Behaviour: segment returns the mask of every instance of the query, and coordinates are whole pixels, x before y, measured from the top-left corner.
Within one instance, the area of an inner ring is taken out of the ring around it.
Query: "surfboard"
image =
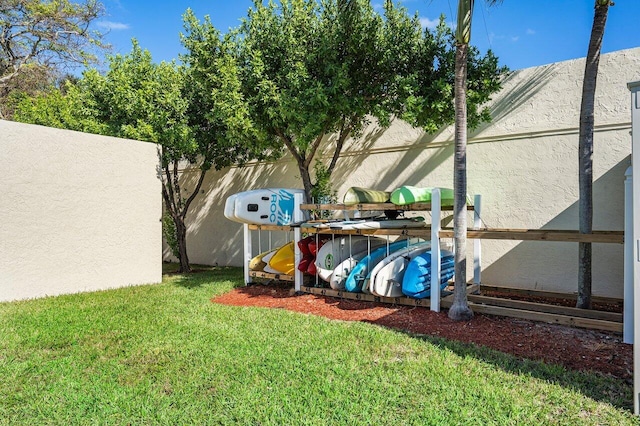
[[[235,194],[227,198],[224,211],[225,217],[231,220],[242,223],[266,225],[288,225],[292,223],[295,206],[294,199],[294,194],[302,194],[304,199],[304,189],[266,188],[247,191]]]
[[[417,218],[398,219],[390,220],[357,221],[352,221],[334,222],[329,224],[330,229],[350,230],[355,229],[393,229],[416,228],[426,227],[423,217],[419,217]]]
[[[407,246],[411,244],[406,240],[400,240],[392,243],[387,247],[386,245],[378,248],[374,250],[368,255],[358,262],[356,266],[351,271],[345,282],[345,289],[350,292],[363,292],[363,285],[371,269],[374,268],[377,263],[386,257],[390,253]]]
[[[375,266],[370,275],[369,288],[372,294],[384,297],[400,297],[403,295],[402,290],[402,281],[406,267],[413,258],[431,249],[431,244],[429,241],[409,247],[408,249],[401,249],[391,254],[385,258]]]
[[[343,203],[346,205],[352,205],[366,203],[387,203],[390,199],[390,192],[358,187],[351,187],[346,192],[343,199]]]
[[[430,297],[431,289],[431,252],[427,251],[413,258],[409,263],[405,271],[402,282],[402,293],[413,298],[425,298]],[[454,276],[454,262],[453,253],[447,250],[442,250],[441,255],[441,289],[446,288],[447,282]]]

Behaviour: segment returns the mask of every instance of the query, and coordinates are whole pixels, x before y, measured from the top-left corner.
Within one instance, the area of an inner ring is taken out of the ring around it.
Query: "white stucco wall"
[[[161,189],[156,170],[158,162],[156,147],[152,144],[5,121],[0,121],[0,169],[2,173],[0,212],[0,301],[4,301],[102,289],[161,281]]]
[[[578,127],[584,59],[580,59],[517,71],[511,75],[491,105],[493,121],[470,133],[468,152],[468,190],[483,195],[483,220],[487,227],[502,228],[578,229]],[[453,187],[453,129],[449,127],[434,135],[428,135],[399,120],[386,130],[372,124],[360,140],[347,144],[332,179],[340,196],[352,185],[388,190],[404,185]],[[594,230],[623,230],[623,191],[624,173],[630,162],[630,114],[626,82],[640,80],[640,48],[602,55],[596,96],[594,176]],[[189,229],[188,238],[190,261],[207,264],[242,265],[242,227],[225,219],[222,211],[226,197],[237,192],[260,187],[301,187],[296,165],[289,156],[277,162],[266,164],[257,164],[210,173],[188,219]],[[572,293],[577,287],[577,244],[567,243],[500,241],[483,240],[483,284]],[[623,282],[623,245],[595,244],[594,249],[594,294],[622,298]],[[196,177],[185,172],[186,183]]]

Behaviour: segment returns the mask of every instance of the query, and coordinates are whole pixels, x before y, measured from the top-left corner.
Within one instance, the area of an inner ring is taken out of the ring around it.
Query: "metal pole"
[[[623,327],[623,342],[629,344],[634,344],[634,309],[633,302],[634,298],[633,277],[634,268],[633,261],[633,198],[632,167],[628,167],[625,173],[625,192],[624,241],[624,300]]]
[[[474,239],[474,284],[481,285],[481,239],[477,238],[478,239]],[[481,195],[474,195],[474,228],[478,230],[481,226]]]
[[[441,196],[439,187],[432,190],[431,203],[431,214],[432,218],[431,231],[431,278],[430,301],[430,309],[436,312],[440,312],[440,300],[441,292],[440,288],[441,272],[441,256],[439,238],[439,234],[441,226]]]
[[[632,196],[633,208],[633,235],[625,236],[625,239],[631,239],[633,247],[633,283],[634,293],[633,306],[640,306],[640,291],[635,291],[635,287],[640,281],[640,197]],[[640,80],[639,82],[629,83],[628,87],[631,92],[632,134],[632,164],[640,164]],[[640,414],[640,348],[634,344],[634,412],[636,415]],[[634,341],[640,341],[640,326],[635,326],[635,324],[640,324],[640,309],[634,309]],[[632,192],[634,193],[640,189],[640,173],[632,173]]]

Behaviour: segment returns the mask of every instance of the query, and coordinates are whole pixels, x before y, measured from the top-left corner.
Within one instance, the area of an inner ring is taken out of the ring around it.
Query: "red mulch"
[[[285,309],[344,321],[362,321],[418,334],[436,336],[458,341],[482,345],[523,358],[562,365],[569,369],[600,372],[633,383],[633,346],[622,343],[622,336],[614,333],[599,332],[505,317],[477,314],[470,322],[455,322],[450,320],[445,312],[436,313],[422,307],[398,306],[307,294],[293,296],[290,284],[276,284],[262,285],[258,284],[240,288],[213,299],[211,302],[237,306],[254,306]]]

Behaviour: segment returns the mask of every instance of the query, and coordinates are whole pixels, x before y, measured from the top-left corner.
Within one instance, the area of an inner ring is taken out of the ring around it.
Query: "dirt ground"
[[[307,294],[303,295],[292,295],[291,284],[257,284],[240,288],[213,299],[211,302],[237,306],[255,306],[284,309],[346,321],[362,321],[419,334],[437,336],[452,340],[483,345],[518,357],[562,365],[569,369],[595,371],[633,383],[633,346],[622,343],[622,336],[614,333],[599,332],[505,317],[477,314],[470,322],[452,322],[445,312],[436,313],[422,307],[398,306]]]

